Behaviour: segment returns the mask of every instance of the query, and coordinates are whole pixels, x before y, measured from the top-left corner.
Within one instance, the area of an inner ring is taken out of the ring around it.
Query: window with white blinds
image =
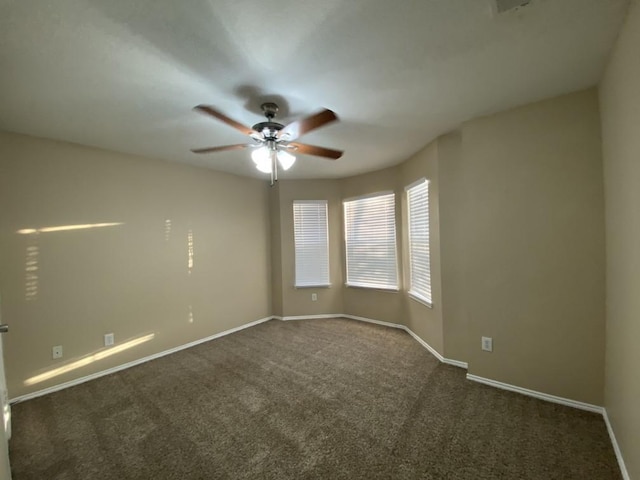
[[[410,275],[410,285],[409,294],[431,306],[432,302],[430,267],[429,222],[429,184],[426,178],[406,187],[408,208]]]
[[[398,290],[398,284],[396,241],[395,208],[395,193],[390,193],[343,201],[345,229],[347,286]]]
[[[295,250],[295,287],[330,286],[329,271],[328,230],[327,200],[306,200],[293,202]]]

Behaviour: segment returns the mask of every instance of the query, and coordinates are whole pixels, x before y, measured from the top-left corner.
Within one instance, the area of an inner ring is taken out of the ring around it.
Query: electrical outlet
[[[54,359],[58,359],[63,357],[63,348],[60,344],[59,346],[54,346],[52,349],[52,358]]]
[[[482,350],[485,351],[492,352],[493,348],[492,343],[492,338],[490,337],[482,337]]]
[[[317,301],[317,293],[312,293],[311,296],[312,301]]]
[[[114,345],[114,333],[104,334],[104,346],[110,346]]]

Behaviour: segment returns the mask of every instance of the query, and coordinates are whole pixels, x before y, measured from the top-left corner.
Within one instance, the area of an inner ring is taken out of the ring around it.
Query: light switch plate
[[[56,346],[55,345],[52,349],[52,357],[53,359],[57,359],[62,358],[63,354],[63,347],[60,345]]]
[[[492,338],[490,337],[482,337],[482,349],[483,351],[492,352],[493,348],[492,343]]]

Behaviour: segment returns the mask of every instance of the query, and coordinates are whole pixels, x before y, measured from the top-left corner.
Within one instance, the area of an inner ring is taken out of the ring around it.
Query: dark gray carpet
[[[506,479],[621,479],[602,416],[545,402],[467,381],[463,370],[440,363],[404,331],[342,319],[286,322],[272,321],[118,373],[14,406],[14,435],[10,447],[14,480],[129,479]]]

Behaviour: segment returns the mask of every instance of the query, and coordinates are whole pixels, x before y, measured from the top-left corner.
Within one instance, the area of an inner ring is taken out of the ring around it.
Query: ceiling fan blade
[[[333,160],[337,160],[342,156],[344,152],[327,148],[293,142],[288,144],[288,146],[293,147],[294,150],[299,153],[323,157]]]
[[[238,144],[234,145],[231,145],[215,147],[211,147],[198,149],[192,149],[191,151],[198,154],[205,153],[211,153],[215,152],[233,150],[237,150],[247,148],[255,145],[251,144]]]
[[[199,105],[193,108],[203,113],[214,117],[241,132],[245,134],[250,135],[253,133],[257,133],[253,129],[238,122],[228,117],[220,112],[216,110],[212,107],[207,105]]]
[[[284,127],[280,132],[279,137],[289,141],[294,140],[308,132],[314,130],[338,119],[337,115],[331,110],[326,109],[313,115],[293,122]]]

